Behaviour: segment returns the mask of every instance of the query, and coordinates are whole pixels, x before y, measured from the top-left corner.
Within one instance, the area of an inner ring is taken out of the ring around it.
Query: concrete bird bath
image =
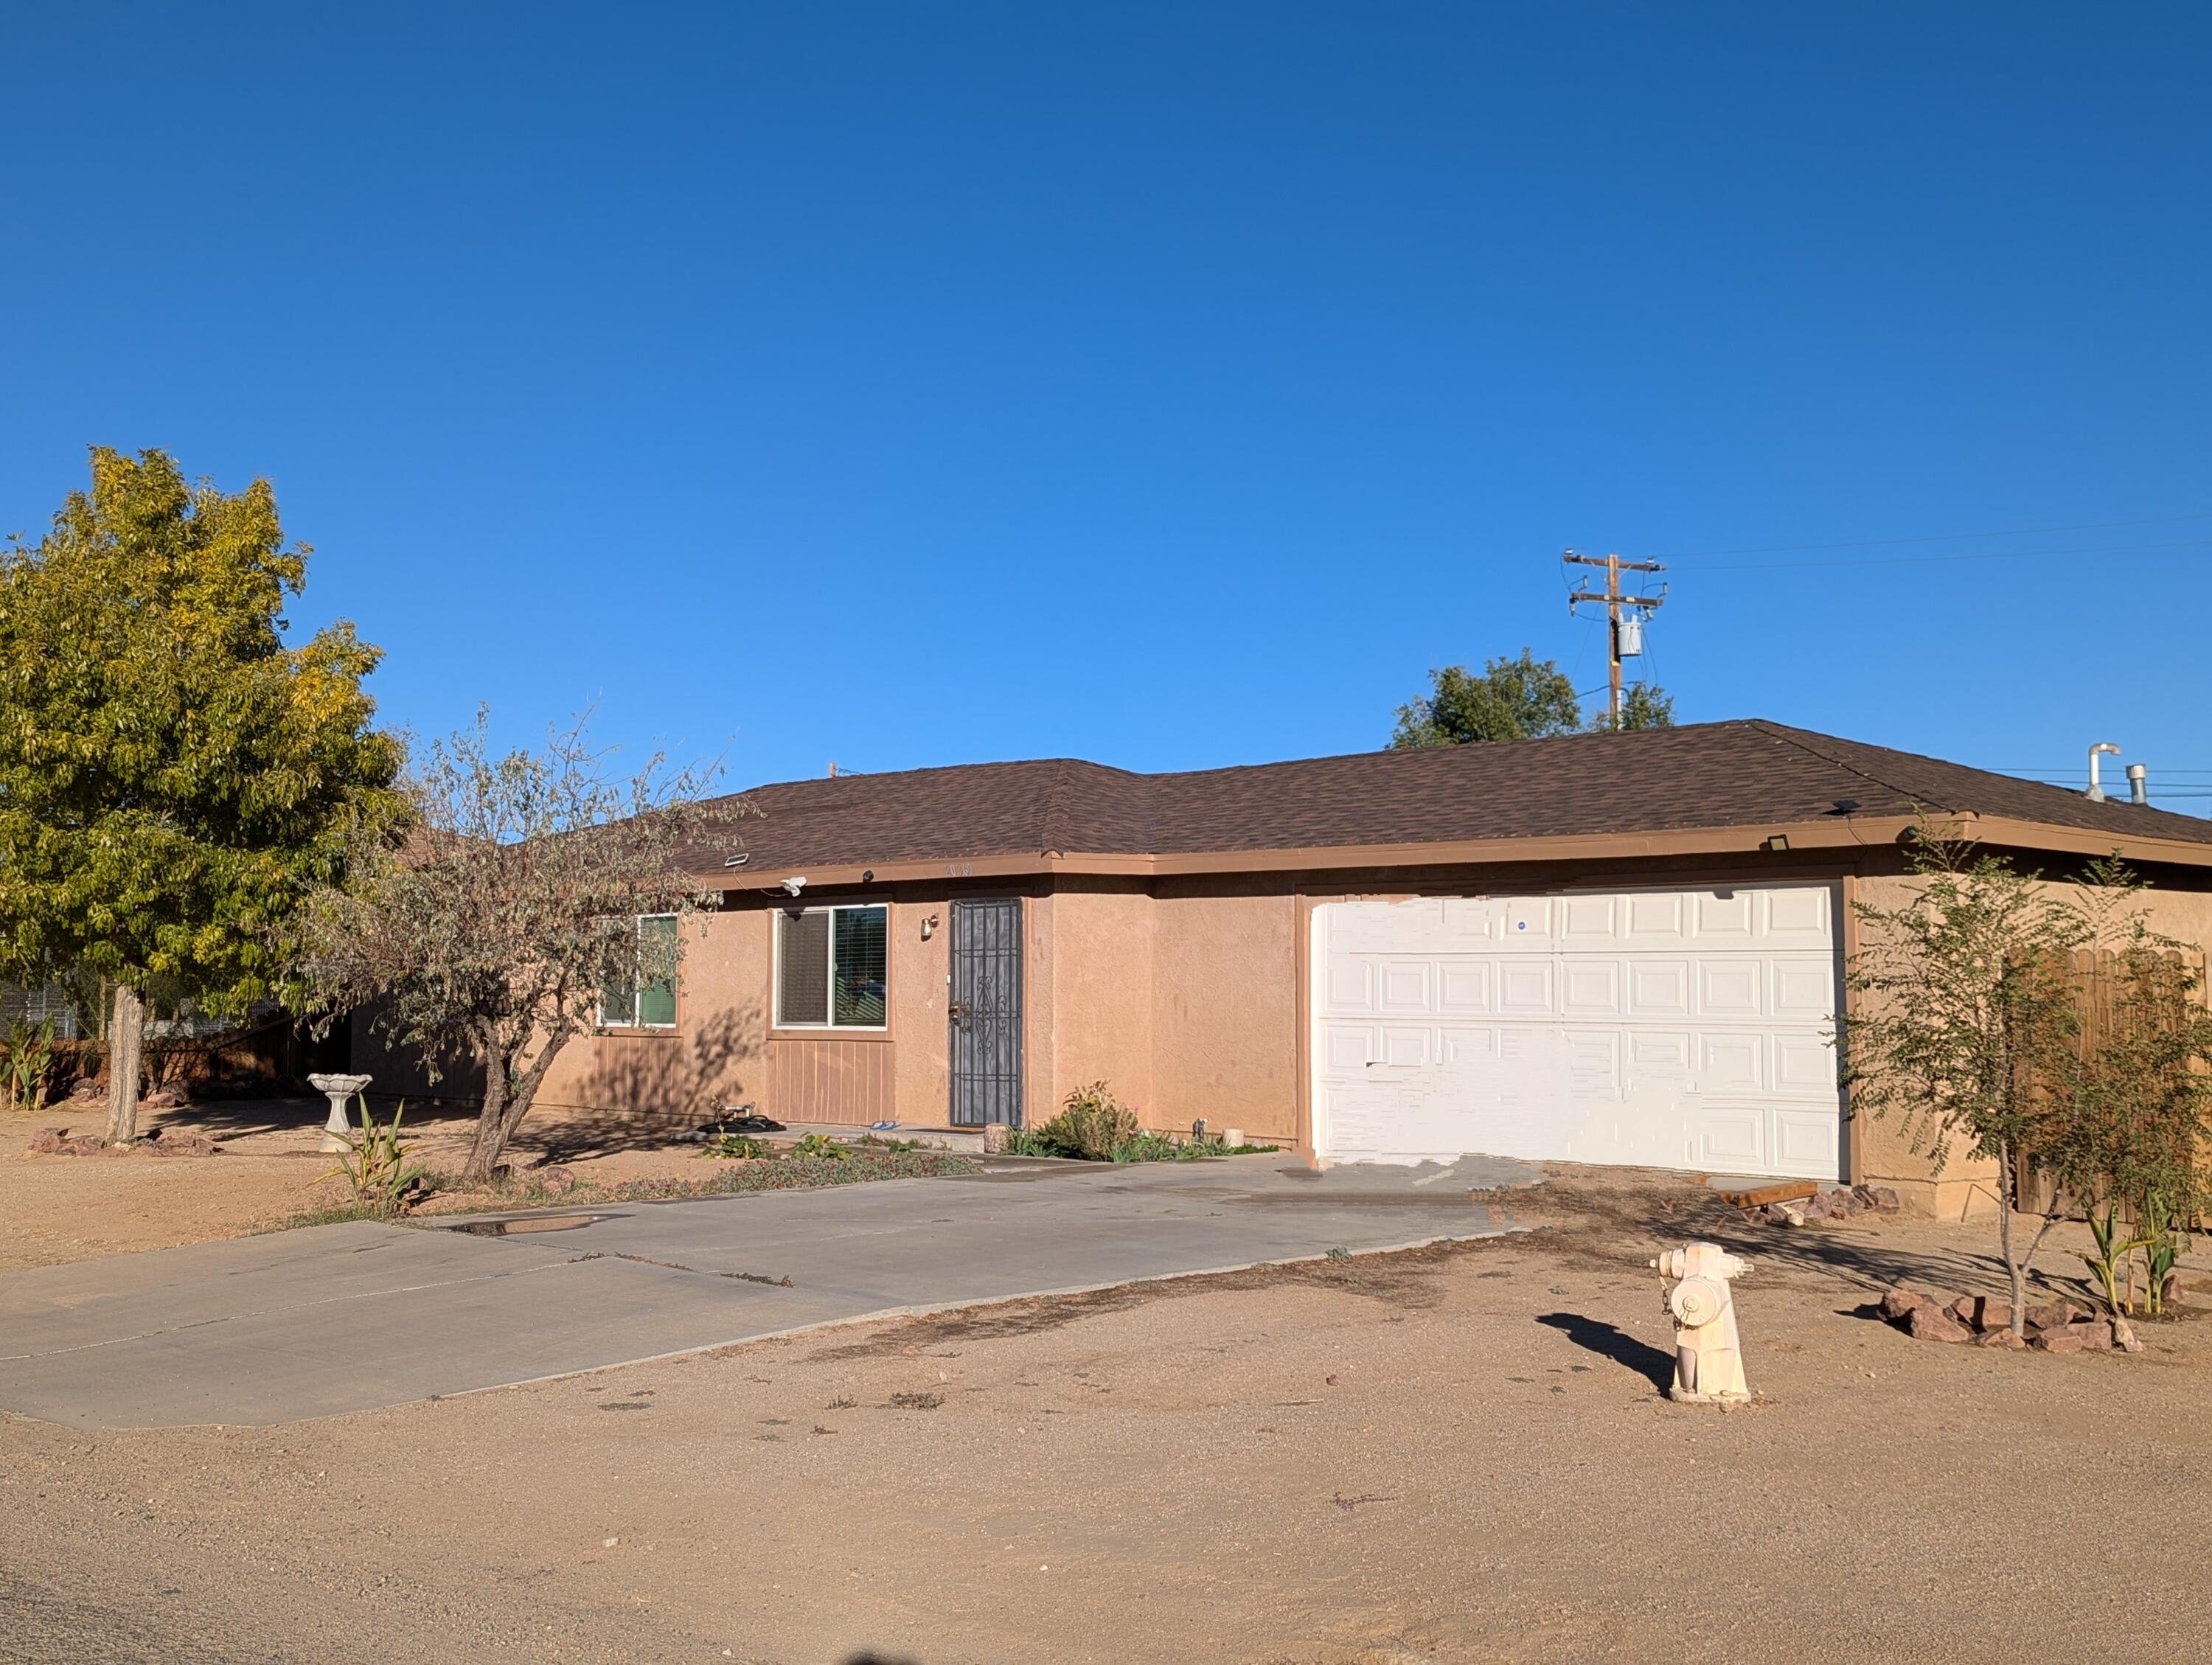
[[[314,1073],[307,1077],[311,1085],[328,1097],[331,1107],[320,1149],[329,1153],[350,1149],[349,1135],[353,1126],[349,1109],[349,1101],[370,1085],[374,1078],[370,1075]]]

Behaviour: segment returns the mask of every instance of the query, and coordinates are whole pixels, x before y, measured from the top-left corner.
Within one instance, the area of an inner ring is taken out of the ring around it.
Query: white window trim
[[[600,999],[597,1027],[604,1030],[638,1030],[656,1032],[672,1032],[679,1026],[675,1018],[665,1024],[648,1024],[641,1021],[641,1003],[646,987],[635,962],[632,972],[632,1000],[628,1021],[610,1021],[606,1015],[604,991]],[[661,920],[677,921],[679,916],[671,912],[634,916],[634,931],[641,939],[647,922]],[[681,1012],[680,968],[670,979],[677,984],[678,1018]]]
[[[777,907],[771,971],[776,1030],[882,1034],[890,1029],[890,903],[872,901],[809,906],[797,908]],[[795,915],[834,914],[863,908],[879,909],[885,915],[884,1021],[877,1024],[838,1024],[836,1020],[836,922],[830,921],[825,959],[824,1022],[787,1022],[781,1008],[783,952],[782,939],[788,921]]]

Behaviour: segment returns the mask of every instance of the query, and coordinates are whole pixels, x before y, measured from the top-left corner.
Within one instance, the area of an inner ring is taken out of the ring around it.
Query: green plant
[[[820,1133],[811,1133],[803,1136],[788,1153],[794,1159],[817,1158],[842,1161],[851,1158],[854,1153],[852,1147],[830,1135]]]
[[[408,1150],[398,1136],[404,1101],[396,1108],[390,1121],[380,1124],[374,1119],[363,1094],[356,1097],[361,1131],[345,1134],[349,1149],[337,1165],[318,1177],[318,1181],[342,1176],[347,1179],[356,1203],[374,1210],[380,1217],[389,1218],[405,1212],[412,1189],[422,1177],[423,1169],[410,1161]]]
[[[33,1026],[20,1015],[11,1024],[4,1043],[6,1057],[4,1074],[0,1074],[0,1096],[4,1096],[6,1108],[11,1111],[38,1108],[44,1103],[55,1058],[53,1024],[50,1019]]]
[[[770,1159],[777,1155],[777,1148],[768,1141],[749,1134],[723,1133],[710,1139],[699,1153],[700,1157],[731,1160],[750,1160]]]

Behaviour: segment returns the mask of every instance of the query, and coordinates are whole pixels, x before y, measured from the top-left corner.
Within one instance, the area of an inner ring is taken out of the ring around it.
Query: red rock
[[[2085,1338],[2063,1329],[2041,1331],[2031,1340],[2030,1346],[2039,1350],[2054,1353],[2072,1353],[2087,1351],[2088,1343]]]
[[[2124,1317],[2115,1316],[2111,1322],[2113,1345],[2118,1349],[2130,1353],[2139,1353],[2144,1351],[2144,1347]]]
[[[1929,1297],[1899,1285],[1886,1291],[1879,1303],[1882,1317],[1894,1322],[1904,1321],[1916,1309],[1934,1304]]]
[[[556,1164],[544,1167],[535,1173],[534,1179],[547,1190],[556,1194],[565,1194],[574,1188],[577,1182],[572,1171],[565,1166]]]
[[[2062,1334],[2080,1336],[2086,1349],[2093,1351],[2111,1351],[2113,1346],[2113,1329],[2109,1321],[2090,1320],[2068,1325]]]
[[[2009,1328],[2010,1309],[2008,1302],[1989,1297],[1962,1296],[1948,1310],[1962,1323],[1981,1333]]]
[[[1931,1302],[1913,1308],[1906,1316],[1904,1328],[1914,1339],[1953,1343],[1965,1342],[1970,1339],[1970,1332]]]
[[[1853,1194],[1866,1211],[1894,1215],[1901,1211],[1901,1200],[1899,1194],[1892,1187],[1862,1185],[1853,1188]]]
[[[177,1129],[164,1129],[160,1136],[150,1140],[148,1146],[153,1154],[163,1157],[191,1157],[212,1156],[217,1153],[217,1147],[213,1141],[202,1135],[185,1133]]]
[[[1975,1338],[1976,1345],[1990,1347],[2023,1349],[2031,1345],[2025,1338],[2014,1335],[2008,1328],[2001,1328],[1981,1334]]]
[[[2030,1305],[2025,1311],[2024,1317],[2027,1327],[2038,1330],[2053,1330],[2062,1328],[2076,1319],[2087,1316],[2082,1310],[2067,1302],[2061,1300]]]
[[[38,1129],[32,1137],[28,1148],[30,1153],[45,1154],[62,1153],[69,1137],[68,1128],[63,1127],[48,1127]]]

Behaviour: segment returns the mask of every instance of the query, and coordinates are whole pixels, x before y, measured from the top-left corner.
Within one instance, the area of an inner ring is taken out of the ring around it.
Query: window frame
[[[680,968],[670,975],[674,1011],[667,1023],[647,1023],[641,1019],[642,1002],[648,987],[646,981],[640,975],[635,956],[630,977],[630,1008],[627,1019],[611,1019],[607,1013],[605,988],[599,992],[595,1028],[603,1031],[635,1031],[655,1034],[669,1034],[679,1028],[681,1014],[681,987]],[[672,933],[681,933],[680,915],[671,912],[637,915],[632,917],[633,933],[641,939],[648,922],[668,921]]]
[[[891,1026],[890,972],[890,904],[886,899],[777,906],[771,948],[771,988],[775,1030],[811,1036],[839,1035],[888,1036]],[[793,917],[819,914],[828,915],[866,909],[881,911],[884,920],[884,951],[883,1021],[874,1025],[836,1022],[837,930],[835,917],[829,920],[825,955],[824,1018],[822,1022],[787,1021],[782,1005],[784,992],[784,934]]]

